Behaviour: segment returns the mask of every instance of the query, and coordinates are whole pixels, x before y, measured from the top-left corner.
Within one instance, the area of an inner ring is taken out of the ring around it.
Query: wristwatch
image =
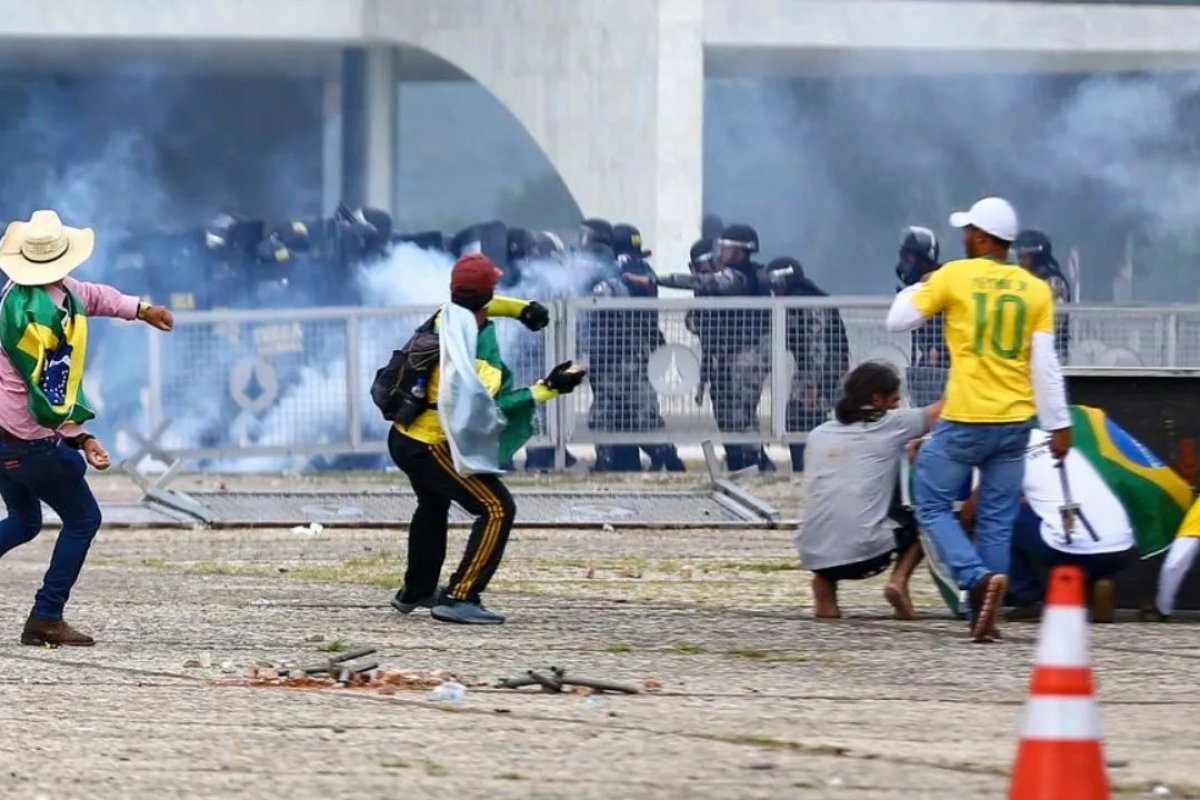
[[[138,306],[136,318],[139,320],[144,320],[146,313],[150,307],[150,304],[143,301],[139,301]]]

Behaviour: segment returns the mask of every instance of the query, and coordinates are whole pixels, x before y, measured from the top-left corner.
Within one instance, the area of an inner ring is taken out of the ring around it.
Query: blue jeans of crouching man
[[[988,573],[1008,574],[1010,564],[1013,527],[1019,509],[1030,426],[1029,422],[996,424],[962,423],[943,420],[936,425],[930,438],[920,450],[917,463],[914,498],[919,522],[932,539],[940,557],[961,589],[969,589]],[[981,481],[973,543],[964,532],[955,514],[954,503],[961,498],[963,483],[969,484],[973,467],[979,469]]]
[[[63,444],[57,438],[30,441],[0,440],[0,494],[7,508],[7,516],[0,524],[0,556],[36,537],[43,527],[41,501],[54,510],[63,522],[42,587],[36,595],[32,614],[43,619],[59,620],[84,563],[92,541],[101,524],[100,509],[85,479],[87,465],[80,453]]]

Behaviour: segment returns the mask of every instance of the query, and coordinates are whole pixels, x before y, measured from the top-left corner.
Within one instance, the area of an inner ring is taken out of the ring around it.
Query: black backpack
[[[428,382],[440,358],[440,340],[435,328],[436,314],[419,327],[400,350],[394,351],[388,364],[377,371],[370,390],[372,399],[381,412],[384,419],[408,427],[424,411],[431,406],[428,401]]]

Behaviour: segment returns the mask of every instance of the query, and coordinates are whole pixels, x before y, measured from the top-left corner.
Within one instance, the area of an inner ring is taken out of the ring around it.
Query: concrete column
[[[364,79],[365,125],[365,205],[382,209],[394,214],[395,210],[397,139],[398,118],[397,114],[398,94],[395,65],[395,49],[391,47],[378,47],[367,50]]]
[[[658,23],[657,93],[655,142],[655,225],[650,239],[655,243],[655,264],[660,272],[676,272],[684,269],[691,244],[700,234],[703,198],[704,57],[703,46],[703,4],[688,0],[658,0]]]
[[[341,137],[342,197],[351,207],[362,205],[380,208],[394,214],[395,207],[397,130],[398,124],[394,49],[389,46],[368,49],[348,48],[343,57],[342,84],[342,133]]]
[[[329,215],[341,199],[343,190],[343,141],[342,86],[339,80],[327,80],[323,87],[322,173],[321,216]]]
[[[340,169],[341,187],[339,200],[344,201],[352,207],[365,203],[366,144],[365,64],[366,60],[365,51],[360,48],[348,48],[343,52],[340,90],[341,110]]]

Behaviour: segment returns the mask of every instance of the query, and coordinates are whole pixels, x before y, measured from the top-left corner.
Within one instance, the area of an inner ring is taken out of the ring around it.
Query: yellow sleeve
[[[476,363],[477,373],[485,387],[493,397],[499,393],[502,383],[502,375],[501,371],[486,361],[477,358]]]
[[[529,387],[531,394],[535,401],[544,403],[559,397],[559,392],[541,383],[535,383]]]
[[[1033,332],[1055,334],[1054,313],[1054,300],[1052,292],[1047,283],[1038,287],[1037,305],[1033,317]]]
[[[929,279],[917,285],[918,289],[912,296],[912,302],[919,312],[926,318],[932,318],[946,309],[947,299],[950,293],[949,288],[952,278],[952,269],[944,266],[929,274]]]
[[[494,296],[487,306],[488,315],[492,317],[518,318],[521,313],[530,301],[500,296]]]

